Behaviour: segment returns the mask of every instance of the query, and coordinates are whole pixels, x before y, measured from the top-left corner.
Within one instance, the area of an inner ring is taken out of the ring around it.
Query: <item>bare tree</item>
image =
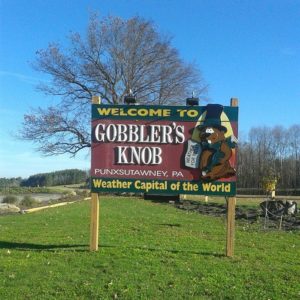
[[[294,124],[296,125],[291,126],[288,131],[289,133],[289,137],[290,141],[289,146],[290,144],[290,159],[292,163],[290,169],[292,180],[292,186],[295,187],[300,188],[300,155],[299,157],[300,151],[300,125],[298,124]]]
[[[175,104],[191,95],[191,91],[195,90],[200,96],[205,92],[206,87],[201,76],[200,72],[194,64],[187,64],[181,59],[177,50],[171,46],[172,39],[159,33],[152,22],[136,17],[126,20],[116,17],[110,17],[100,20],[97,16],[93,15],[90,20],[86,36],[82,37],[77,32],[69,37],[70,46],[66,49],[55,43],[49,45],[47,49],[38,51],[34,67],[38,71],[50,76],[51,82],[39,85],[38,89],[47,95],[58,96],[61,101],[54,107],[32,109],[30,113],[24,116],[22,138],[33,141],[38,145],[38,150],[47,155],[53,155],[67,153],[74,155],[80,150],[86,147],[90,147],[90,100],[93,95],[100,95],[105,103],[116,104],[121,103],[124,97],[131,89],[140,103],[149,104]]]
[[[272,128],[268,127],[258,127],[252,128],[249,132],[249,137],[247,142],[239,143],[238,157],[239,161],[238,166],[238,184],[239,188],[259,188],[264,178],[276,178],[278,181],[277,187],[280,189],[291,189],[292,192],[300,188],[300,161],[299,156],[300,150],[300,125],[297,124],[287,128],[280,126],[276,126]]]

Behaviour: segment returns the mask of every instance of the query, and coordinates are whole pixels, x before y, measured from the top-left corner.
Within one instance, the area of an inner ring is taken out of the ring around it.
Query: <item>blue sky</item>
[[[122,0],[53,0],[49,1],[39,0],[0,0],[0,177],[27,176],[37,173],[69,168],[89,169],[89,151],[72,158],[68,156],[42,157],[40,153],[35,152],[33,144],[15,139],[14,135],[21,126],[23,115],[32,107],[48,105],[55,100],[36,91],[35,87],[39,80],[48,80],[45,76],[33,70],[29,64],[35,59],[35,51],[48,47],[48,43],[54,41],[64,44],[70,31],[84,33],[87,25],[89,16],[92,11],[98,11],[100,16],[115,15],[125,18],[137,15],[153,20],[161,32],[168,33],[174,36],[173,44],[179,51],[184,60],[197,63],[209,87],[208,95],[211,103],[219,103],[227,106],[231,97],[240,98],[240,136],[246,138],[250,127],[281,125],[285,127],[299,123],[300,105],[300,0],[254,0],[242,1],[160,0],[128,1]]]

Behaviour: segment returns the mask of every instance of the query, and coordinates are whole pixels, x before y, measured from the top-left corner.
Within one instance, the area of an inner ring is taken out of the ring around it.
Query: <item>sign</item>
[[[92,192],[129,192],[140,193],[217,195],[234,196],[236,192],[236,151],[238,128],[238,107],[210,104],[206,106],[155,106],[133,105],[114,105],[92,104],[92,149],[91,188]]]

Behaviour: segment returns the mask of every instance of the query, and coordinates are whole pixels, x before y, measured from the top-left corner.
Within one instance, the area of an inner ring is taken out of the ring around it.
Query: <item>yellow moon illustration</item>
[[[199,118],[193,131],[192,138],[191,138],[193,141],[200,142],[200,132],[198,128],[197,127],[202,124],[205,120],[206,116],[206,110],[205,112],[201,114]],[[225,134],[225,138],[229,137],[229,136],[233,135],[233,130],[230,122],[228,117],[227,116],[223,111],[220,117],[222,126],[226,127],[227,131]]]

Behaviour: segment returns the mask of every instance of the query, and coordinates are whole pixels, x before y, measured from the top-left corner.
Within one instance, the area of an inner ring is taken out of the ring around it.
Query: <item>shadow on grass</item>
[[[166,252],[176,254],[192,254],[205,256],[220,257],[218,258],[225,257],[226,257],[225,254],[218,253],[214,252],[204,251],[197,251],[181,249],[168,249],[149,247],[129,246],[119,246],[107,245],[101,244],[103,245],[99,245],[99,249],[104,248],[111,248],[128,249],[145,251],[154,252]]]
[[[66,244],[54,245],[26,243],[9,242],[5,241],[0,241],[0,249],[5,249],[27,251],[47,251],[52,252],[61,251],[66,252],[64,251],[79,252],[89,252],[89,246],[82,244],[78,245]],[[221,257],[225,257],[225,255],[223,254],[205,251],[178,250],[174,249],[167,249],[148,247],[138,247],[123,246],[123,247],[115,245],[99,245],[99,251],[102,248],[110,248],[129,249],[147,251],[166,252],[176,254],[193,254],[206,256]]]
[[[181,224],[177,223],[173,224],[169,223],[159,223],[161,224],[156,224],[160,226],[173,227],[181,227]]]
[[[166,252],[176,254],[191,254],[207,256],[220,257],[225,257],[225,255],[223,254],[213,252],[203,251],[196,251],[180,249],[181,250],[175,249],[164,249],[160,248],[142,247],[125,247],[123,248],[131,249],[135,249],[147,251],[153,251]]]
[[[43,244],[24,243],[10,242],[4,241],[0,241],[0,249],[22,250],[25,251],[53,251],[53,252],[59,249],[63,251],[79,251],[83,252],[88,251],[85,249],[89,246],[85,245],[76,245],[68,244],[52,245],[47,244],[41,245]],[[84,249],[77,249],[79,248],[86,248]]]

